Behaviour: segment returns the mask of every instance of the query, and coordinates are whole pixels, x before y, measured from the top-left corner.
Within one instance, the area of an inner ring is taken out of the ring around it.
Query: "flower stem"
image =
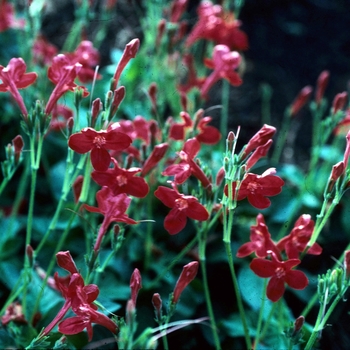
[[[265,304],[266,295],[267,279],[264,279],[263,293],[262,294],[261,300],[262,300],[260,309],[256,333],[256,337],[255,337],[253,349],[254,349],[258,346],[260,333],[262,324],[264,310]]]
[[[230,85],[228,81],[224,80],[223,79],[222,86],[222,107],[220,123],[220,131],[223,138],[226,138],[228,134],[228,120],[229,100],[229,95]]]

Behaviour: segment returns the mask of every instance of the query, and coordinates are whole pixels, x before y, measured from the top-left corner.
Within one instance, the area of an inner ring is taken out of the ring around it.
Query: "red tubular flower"
[[[233,50],[246,50],[248,47],[248,40],[246,34],[239,29],[241,22],[235,18],[233,13],[224,11],[222,7],[218,5],[214,5],[209,1],[205,1],[200,4],[197,10],[199,18],[188,37],[185,44],[188,47],[198,40],[202,39],[214,41],[215,44],[222,44],[226,45]]]
[[[209,217],[209,213],[203,205],[199,203],[197,198],[193,196],[189,196],[181,194],[178,192],[174,184],[173,185],[174,190],[163,186],[159,186],[157,190],[153,193],[157,198],[162,201],[164,205],[172,209],[165,218],[164,222],[164,226],[168,233],[172,235],[179,233],[186,225],[187,221],[187,217],[195,220],[202,221],[206,221]]]
[[[0,65],[0,79],[3,81],[0,85],[0,92],[4,92],[9,91],[10,93],[17,103],[20,109],[22,114],[27,118],[28,113],[24,103],[23,99],[18,90],[25,88],[34,83],[38,75],[34,72],[29,73],[25,73],[26,69],[26,64],[22,58],[12,58],[8,63],[7,67]]]
[[[140,271],[136,268],[133,273],[130,280],[131,298],[132,301],[134,305],[134,307],[136,306],[136,302],[139,290],[142,288],[142,281]]]
[[[249,158],[246,163],[246,171],[247,171],[253,167],[261,158],[266,156],[273,142],[270,138],[264,145],[258,146]]]
[[[110,167],[106,172],[93,171],[91,175],[94,181],[101,186],[105,186],[109,187],[112,191],[115,196],[121,193],[126,193],[126,194],[141,198],[145,197],[148,193],[149,189],[148,185],[142,177],[134,176],[142,170],[140,168],[136,168],[124,169],[119,167],[117,162],[113,157],[112,160],[115,166],[111,169]]]
[[[176,304],[178,301],[183,291],[187,286],[196,276],[198,271],[198,267],[199,265],[197,261],[193,261],[183,267],[183,269],[174,289],[172,303]]]
[[[93,284],[85,286],[83,278],[79,273],[69,252],[60,252],[56,254],[58,265],[70,272],[70,275],[63,278],[58,276],[55,272],[55,281],[59,291],[60,291],[65,299],[65,302],[61,309],[53,320],[43,331],[42,336],[48,335],[58,322],[59,324],[58,329],[62,334],[71,335],[79,333],[86,328],[88,333],[89,341],[91,341],[93,334],[92,323],[100,324],[110,330],[111,332],[116,333],[117,327],[115,323],[103,314],[97,311],[97,307],[93,303],[99,294],[99,290],[97,286]],[[61,322],[61,321],[70,308],[77,316],[69,318]]]
[[[250,204],[259,209],[265,209],[270,206],[271,202],[266,196],[274,196],[281,193],[284,182],[280,177],[273,175],[276,171],[274,168],[270,168],[261,175],[258,175],[251,173],[246,174],[242,182],[238,193],[237,200],[239,201],[247,197]],[[236,182],[232,183],[233,196],[235,196],[236,186]],[[227,184],[224,189],[225,196],[228,196],[228,187]]]
[[[116,151],[120,151],[127,148],[132,142],[131,138],[127,135],[111,127],[106,130],[96,131],[89,127],[88,127],[81,130],[81,132],[71,135],[68,141],[69,147],[79,154],[83,154],[91,151],[91,162],[94,168],[98,171],[106,171],[110,165],[111,157],[107,149]]]
[[[346,275],[347,278],[349,278],[350,274],[350,250],[348,250],[344,252],[344,268]]]
[[[123,54],[119,62],[114,75],[113,80],[114,78],[114,82],[112,85],[112,89],[110,90],[115,90],[118,84],[120,76],[123,71],[125,67],[131,59],[135,57],[138,51],[140,44],[140,40],[136,38],[136,39],[131,40],[125,47]]]
[[[201,88],[201,96],[205,98],[207,95],[211,87],[220,79],[224,79],[228,80],[231,85],[236,86],[241,85],[242,81],[235,69],[237,69],[241,61],[240,54],[236,51],[230,51],[229,47],[225,45],[216,45],[213,50],[213,60],[207,59],[204,62],[206,66],[214,70],[206,79],[204,83]]]
[[[289,259],[299,259],[299,253],[304,251],[307,245],[311,238],[314,228],[314,222],[309,214],[304,214],[299,217],[294,226],[294,227],[289,235],[281,239],[277,244],[278,249],[281,251],[285,250],[287,255]],[[322,253],[322,249],[316,242],[308,249],[307,254],[318,255]]]
[[[169,176],[174,176],[175,184],[181,184],[186,181],[189,177],[191,175],[195,176],[202,184],[205,189],[211,185],[209,179],[205,175],[202,170],[198,165],[193,159],[198,153],[200,149],[200,144],[196,138],[193,138],[186,141],[184,145],[183,150],[178,153],[181,160],[180,163],[171,165],[162,172],[162,175]]]
[[[94,207],[86,204],[84,204],[84,208],[89,211],[99,213],[105,216],[98,233],[98,236],[94,248],[95,252],[99,250],[103,237],[107,230],[111,222],[123,222],[129,224],[136,224],[136,221],[128,217],[125,213],[129,206],[131,201],[131,199],[124,193],[118,195],[114,195],[112,191],[107,187],[103,186],[102,189],[97,192],[96,196],[98,207]]]
[[[187,7],[188,1],[189,0],[174,0],[171,5],[171,8],[170,13],[171,11],[170,18],[170,22],[173,23],[177,23],[182,15],[185,11]]]
[[[165,155],[169,147],[169,143],[161,143],[163,144],[156,145],[153,149],[150,155],[146,160],[144,164],[141,172],[141,176],[143,177],[147,175],[151,170],[155,168],[155,167],[159,162]]]
[[[243,244],[238,250],[236,257],[242,258],[247,256],[254,252],[255,252],[256,256],[260,258],[265,258],[269,254],[268,251],[273,251],[276,255],[276,256],[280,258],[280,252],[273,241],[272,242],[271,236],[266,225],[263,215],[259,214],[257,217],[257,226],[251,226],[250,231],[250,242]]]
[[[258,147],[263,145],[267,143],[267,141],[271,139],[274,135],[276,131],[276,128],[272,126],[265,124],[264,124],[262,128],[251,138],[246,146],[243,150],[240,159],[243,160],[254,150]]]
[[[267,296],[271,301],[276,302],[283,296],[285,289],[285,283],[292,288],[299,290],[306,288],[308,284],[308,279],[304,273],[300,271],[292,270],[292,268],[300,264],[301,261],[297,259],[292,259],[285,261],[279,261],[274,252],[270,252],[271,256],[271,260],[268,260],[260,258],[256,258],[251,262],[250,267],[253,272],[260,277],[267,278],[271,277],[267,286]]]
[[[53,58],[53,63],[48,69],[48,79],[56,85],[52,93],[46,106],[45,113],[50,114],[59,98],[68,91],[74,91],[78,86],[74,81],[82,67],[80,63],[71,64],[70,59],[61,53]],[[89,95],[89,93],[85,87],[81,87],[83,90],[83,96],[85,97]]]
[[[341,92],[343,93],[339,93],[334,97],[332,105],[332,114],[336,114],[336,112],[344,108],[347,98],[348,95],[347,92]]]
[[[311,86],[305,86],[299,93],[292,104],[291,108],[290,113],[291,116],[295,116],[307,102],[309,99],[311,95],[313,90]]]

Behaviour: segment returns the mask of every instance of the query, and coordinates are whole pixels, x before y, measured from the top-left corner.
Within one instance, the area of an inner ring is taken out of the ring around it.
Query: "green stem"
[[[257,327],[255,341],[254,339],[254,344],[253,349],[255,349],[258,345],[260,339],[259,338],[262,324],[264,309],[265,305],[266,295],[267,279],[264,279],[264,283],[262,295],[261,300],[262,300],[260,309],[259,314]]]
[[[223,79],[222,86],[222,107],[220,123],[220,131],[223,138],[226,138],[228,134],[228,122],[229,102],[229,97],[230,85],[228,81],[224,80]]]
[[[217,350],[221,349],[220,341],[218,335],[216,323],[212,305],[210,295],[209,287],[207,278],[206,263],[206,236],[207,236],[206,232],[199,232],[199,256],[202,273],[203,283],[208,314],[209,314],[210,321],[215,347]]]
[[[284,115],[281,128],[278,136],[277,143],[274,149],[273,156],[272,154],[271,160],[272,164],[278,164],[280,161],[280,157],[281,159],[282,152],[286,143],[287,137],[290,129],[291,119],[289,111],[289,109],[287,109],[284,114]]]
[[[313,115],[313,121],[312,140],[312,144],[311,151],[312,149],[311,160],[309,166],[309,174],[315,174],[314,170],[316,166],[319,157],[319,153],[321,145],[319,144],[320,138],[320,134],[321,122],[322,114],[321,110],[317,108],[317,109],[314,110]],[[313,179],[316,177],[312,176],[311,178]]]

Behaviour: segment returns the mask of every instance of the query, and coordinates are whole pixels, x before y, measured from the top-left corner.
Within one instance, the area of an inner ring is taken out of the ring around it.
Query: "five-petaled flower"
[[[148,193],[149,189],[148,185],[145,180],[141,177],[135,176],[137,173],[141,172],[141,168],[132,168],[126,169],[120,168],[117,161],[113,157],[112,160],[115,166],[106,170],[105,172],[93,171],[91,175],[94,181],[101,186],[105,186],[109,187],[112,191],[114,195],[125,193],[129,195],[141,198],[145,197]]]
[[[280,257],[280,253],[276,245],[272,240],[263,216],[262,214],[258,214],[257,219],[257,226],[251,226],[250,231],[250,241],[242,245],[238,250],[236,257],[242,258],[247,256],[254,252],[255,252],[256,256],[260,258],[264,258],[268,255],[268,251],[273,251],[277,257]]]
[[[261,175],[257,175],[252,173],[247,173],[241,183],[239,189],[237,199],[239,201],[247,198],[250,204],[255,207],[259,209],[265,209],[270,206],[271,202],[267,197],[270,196],[274,196],[281,193],[284,182],[280,177],[274,175],[276,171],[274,168],[270,168]],[[236,196],[236,182],[232,182],[232,188],[233,198],[237,197]],[[227,197],[228,195],[228,185],[225,185],[224,192]]]
[[[242,84],[242,81],[236,70],[240,64],[241,60],[240,54],[236,51],[230,51],[229,47],[225,45],[216,45],[213,50],[213,59],[205,59],[204,64],[209,68],[214,70],[206,79],[204,83],[201,88],[201,96],[206,98],[208,93],[210,89],[216,82],[222,78],[228,80],[230,84],[234,86],[238,86]]]
[[[181,194],[178,191],[174,183],[173,185],[173,189],[167,188],[169,187],[159,186],[158,189],[153,193],[157,198],[162,201],[164,205],[172,209],[165,218],[164,222],[164,226],[168,233],[172,235],[179,233],[186,225],[188,217],[195,220],[202,221],[206,221],[209,217],[209,213],[203,205],[199,203],[197,198],[193,196]]]
[[[29,73],[25,73],[26,69],[26,64],[22,58],[12,58],[8,63],[7,67],[0,65],[0,78],[2,82],[0,85],[0,92],[4,92],[9,91],[17,103],[23,115],[27,118],[28,113],[24,103],[23,99],[18,90],[25,88],[34,83],[38,75],[34,72]]]
[[[267,287],[267,296],[271,301],[276,302],[283,296],[285,289],[285,283],[294,289],[301,290],[305,288],[308,284],[308,279],[302,271],[292,270],[292,268],[300,264],[300,259],[290,259],[286,261],[280,261],[276,256],[274,252],[270,251],[271,256],[271,260],[256,258],[251,262],[250,267],[253,272],[260,277],[266,278],[270,278]]]
[[[100,171],[107,171],[111,161],[111,156],[107,150],[120,151],[127,148],[132,142],[131,138],[127,135],[111,127],[106,130],[97,131],[92,128],[88,127],[81,130],[81,132],[71,135],[68,141],[69,147],[79,154],[83,154],[91,151],[91,162],[95,170]]]
[[[285,250],[287,255],[289,259],[299,259],[299,253],[303,252],[311,238],[314,228],[314,222],[309,214],[304,214],[299,217],[294,226],[294,227],[289,235],[281,239],[277,244],[278,249],[281,251]],[[318,255],[322,253],[322,249],[318,243],[314,243],[307,251],[307,254]]]
[[[103,314],[97,311],[97,306],[93,304],[99,293],[98,286],[93,284],[85,285],[83,278],[78,271],[69,251],[65,252],[58,252],[56,255],[58,265],[69,272],[70,275],[63,277],[59,277],[56,271],[54,277],[57,288],[65,299],[65,302],[61,309],[53,320],[42,332],[40,336],[45,336],[50,333],[53,328],[59,323],[58,328],[59,332],[68,335],[76,334],[82,332],[86,327],[89,341],[92,339],[93,333],[92,323],[100,324],[115,334],[117,330],[117,326],[113,321]],[[70,308],[77,315],[61,321]]]

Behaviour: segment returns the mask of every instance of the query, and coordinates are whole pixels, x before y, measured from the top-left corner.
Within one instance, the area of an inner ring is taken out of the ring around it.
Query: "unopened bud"
[[[348,251],[345,251],[344,260],[344,269],[346,274],[346,278],[349,278],[350,276],[350,250],[346,250]]]
[[[102,102],[101,101],[99,97],[92,102],[91,115],[91,127],[94,127],[96,123],[96,121],[99,115],[103,108]]]
[[[312,89],[313,90],[311,86],[305,86],[299,93],[298,95],[292,104],[291,108],[290,113],[291,116],[295,116],[300,110],[308,101],[312,93]]]
[[[161,19],[158,24],[157,28],[156,45],[156,50],[160,46],[162,38],[164,34],[166,26],[166,21],[165,19]]]
[[[183,291],[192,280],[196,277],[198,269],[199,264],[196,260],[184,266],[181,274],[178,280],[174,289],[172,303],[175,304],[177,303]]]
[[[68,137],[72,134],[74,126],[74,119],[75,118],[71,117],[67,120],[66,126]]]
[[[227,152],[231,154],[233,150],[235,138],[235,133],[234,135],[233,131],[230,131],[228,134],[226,141],[226,144]]]
[[[317,104],[318,105],[319,105],[324,95],[325,90],[328,84],[330,75],[329,71],[325,70],[326,71],[322,71],[318,78],[317,82],[317,86],[315,96],[315,100]]]
[[[132,303],[133,301],[134,306],[136,306],[136,301],[139,290],[142,288],[142,282],[141,275],[138,269],[136,268],[133,273],[130,280],[131,297]]]
[[[338,93],[334,98],[332,108],[332,114],[336,114],[336,112],[344,108],[345,104],[346,104],[347,96],[347,92],[341,92],[343,93]]]
[[[108,120],[110,120],[113,118],[117,111],[119,107],[125,96],[125,93],[126,91],[124,86],[121,86],[115,90],[113,96],[112,102],[110,107]]]
[[[72,187],[73,187],[74,202],[77,203],[78,203],[80,196],[83,184],[84,177],[81,175],[79,175],[74,182]]]
[[[225,176],[225,171],[224,167],[221,167],[218,172],[216,178],[216,186],[220,186]]]
[[[162,300],[159,294],[160,293],[155,293],[152,298],[152,303],[155,310],[155,312],[157,320],[159,320],[161,319],[162,311]]]
[[[34,252],[32,246],[28,244],[26,248],[26,254],[28,258],[30,268],[31,267],[33,266],[33,258]]]
[[[183,111],[187,111],[188,107],[188,99],[185,93],[180,93],[180,101],[181,107]]]

